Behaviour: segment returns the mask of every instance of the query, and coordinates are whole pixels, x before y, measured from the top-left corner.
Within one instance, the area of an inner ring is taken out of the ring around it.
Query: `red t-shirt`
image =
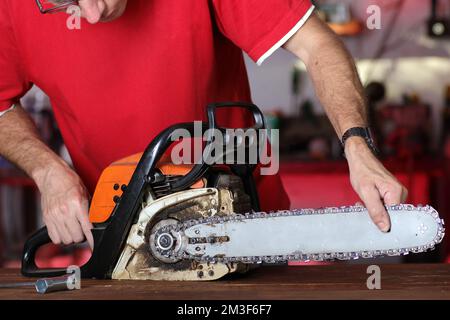
[[[56,118],[75,167],[88,188],[92,193],[101,171],[113,161],[143,150],[160,131],[175,123],[204,119],[205,107],[208,103],[221,101],[250,100],[250,91],[242,53],[243,49],[256,62],[261,63],[299,29],[314,9],[309,0],[131,0],[124,15],[113,22],[91,25],[82,19],[80,30],[69,30],[66,24],[68,16],[64,13],[41,15],[34,1],[0,0],[0,112],[6,110],[24,94],[35,83],[50,97]],[[263,209],[285,208],[289,204],[278,176],[257,177]],[[273,190],[280,190],[279,195],[274,195]]]

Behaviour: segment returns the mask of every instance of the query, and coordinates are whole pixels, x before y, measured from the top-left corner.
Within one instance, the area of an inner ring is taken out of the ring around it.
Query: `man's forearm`
[[[323,23],[316,16],[312,16],[304,28],[313,30],[303,30],[293,37],[284,47],[291,51],[304,61],[306,65],[315,87],[316,93],[339,137],[341,137],[347,129],[357,126],[367,126],[367,114],[363,88],[358,75],[353,59],[337,36]],[[303,44],[308,42],[306,49],[304,45],[298,46],[298,42]]]
[[[26,172],[31,177],[32,177],[39,186],[45,168],[52,166],[65,166],[65,164],[41,139],[34,123],[27,113],[18,104],[14,109],[0,117],[0,154]]]
[[[341,137],[347,129],[357,126],[367,126],[367,118],[366,103],[364,97],[363,89],[353,61],[351,57],[340,42],[330,42],[323,45],[323,50],[318,50],[317,54],[312,57],[308,64],[308,69],[317,91],[317,95],[339,137]],[[335,75],[331,77],[326,75]]]

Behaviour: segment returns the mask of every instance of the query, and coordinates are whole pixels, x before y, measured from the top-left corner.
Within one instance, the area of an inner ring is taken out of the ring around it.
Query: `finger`
[[[54,224],[52,221],[46,221],[45,223],[47,227],[48,234],[53,244],[61,244],[62,241],[61,240]]]
[[[361,198],[365,204],[371,218],[381,231],[386,232],[390,231],[390,221],[389,216],[384,206],[380,197],[380,194],[378,190],[375,186],[371,186],[364,188],[361,193]]]
[[[77,216],[77,218],[81,227],[85,237],[91,249],[92,251],[94,247],[94,242],[92,232],[91,230],[93,227],[92,223],[89,221],[88,212],[88,206],[87,201],[85,201],[82,206],[82,210],[78,211]]]
[[[84,238],[83,232],[81,227],[78,221],[77,217],[75,213],[72,214],[74,215],[69,218],[71,219],[66,219],[65,221],[65,225],[68,231],[69,232],[73,242],[78,243],[83,242]]]
[[[73,243],[73,241],[69,231],[65,225],[64,222],[59,222],[56,226],[55,230],[57,231],[60,238],[63,244],[68,245],[72,243]]]
[[[56,215],[55,228],[62,242],[66,245],[73,243],[73,241],[70,233],[68,229],[65,224],[65,215],[61,213],[57,213]]]
[[[400,204],[402,202],[402,198],[403,188],[401,185],[394,185],[390,187],[389,188],[382,197],[383,197],[384,203],[388,206],[392,206]]]
[[[101,18],[104,10],[105,10],[105,6],[103,1],[95,0],[79,0],[79,5],[81,9],[82,15],[89,23],[94,24],[100,21]]]
[[[97,3],[97,5],[101,14],[101,18],[100,16],[101,19],[105,14],[107,10],[108,6],[106,4],[104,0],[98,0]]]
[[[87,217],[85,216],[84,218],[80,218],[79,222],[80,222],[84,235],[91,249],[92,251],[94,247],[94,242],[92,232],[92,225],[89,221]]]

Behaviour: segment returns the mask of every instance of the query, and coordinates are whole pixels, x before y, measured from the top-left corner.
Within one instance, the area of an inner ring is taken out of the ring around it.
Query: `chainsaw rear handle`
[[[22,266],[21,271],[24,276],[33,277],[52,277],[61,276],[67,273],[66,268],[44,268],[42,269],[37,266],[35,261],[36,255],[37,250],[41,247],[46,244],[51,243],[47,228],[43,227],[36,232],[29,238],[27,240],[24,246],[24,251],[22,259]]]

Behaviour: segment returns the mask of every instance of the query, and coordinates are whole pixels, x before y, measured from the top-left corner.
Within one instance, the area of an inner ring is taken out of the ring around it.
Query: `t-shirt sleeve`
[[[259,65],[281,46],[303,26],[315,8],[309,0],[213,0],[213,4],[217,23],[219,28],[223,34],[244,51]]]
[[[30,88],[31,84],[27,79],[17,47],[17,45],[11,21],[10,12],[8,6],[8,1],[0,1],[0,85],[0,112],[6,111],[24,95]]]

